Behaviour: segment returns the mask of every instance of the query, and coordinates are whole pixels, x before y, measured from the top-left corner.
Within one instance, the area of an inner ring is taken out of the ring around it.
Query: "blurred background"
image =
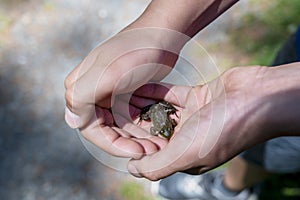
[[[116,171],[102,164],[92,157],[84,147],[75,131],[69,128],[64,121],[64,90],[63,81],[66,76],[85,56],[92,49],[102,41],[116,33],[140,15],[150,0],[87,0],[83,1],[75,0],[0,0],[0,199],[11,200],[17,199],[32,200],[59,200],[63,199],[86,200],[157,199],[150,194],[150,182],[142,179],[138,180],[123,172]],[[222,71],[233,66],[255,64],[269,65],[281,43],[296,29],[300,19],[300,1],[296,0],[283,1],[257,0],[243,0],[196,36],[195,39],[203,45],[218,67]],[[270,199],[295,199],[300,197],[299,174],[297,180],[293,174],[294,179],[278,176],[269,181],[263,194]],[[198,59],[204,63],[208,60],[207,55],[199,54]],[[198,55],[197,50],[192,50],[188,53]]]

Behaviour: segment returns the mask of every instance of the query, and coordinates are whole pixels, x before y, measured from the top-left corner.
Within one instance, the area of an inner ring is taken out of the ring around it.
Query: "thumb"
[[[134,176],[139,178],[144,177],[150,180],[155,181],[167,176],[171,174],[176,172],[174,164],[172,161],[167,159],[171,156],[162,150],[154,154],[149,156],[145,156],[141,159],[139,160],[135,160],[133,159],[129,161],[128,166],[128,171]]]
[[[151,155],[145,156],[137,160],[133,159],[129,161],[128,166],[128,170],[133,176],[140,177],[144,177],[150,180],[155,181],[170,175],[178,171],[182,171],[193,167],[194,164],[192,143],[194,142],[190,138],[178,136],[176,139],[175,134],[173,140],[171,140],[165,148]]]

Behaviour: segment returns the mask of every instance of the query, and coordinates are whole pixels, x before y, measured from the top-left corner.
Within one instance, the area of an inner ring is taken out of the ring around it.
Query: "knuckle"
[[[79,97],[77,96],[76,95],[74,91],[73,86],[69,88],[68,88],[65,93],[65,100],[68,107],[72,110],[73,110],[77,108],[79,108],[80,104],[80,102],[78,100]]]
[[[144,173],[144,177],[152,181],[156,181],[160,180],[160,178],[157,173],[156,173],[152,171],[153,172],[150,172]]]
[[[79,130],[80,135],[85,139],[88,140],[88,141],[93,143],[93,139],[90,134],[86,131],[81,130],[80,132]]]
[[[66,90],[65,94],[65,98],[67,105],[69,105],[71,109],[73,106],[73,98],[74,94],[72,88],[71,90],[70,88]]]
[[[71,76],[69,75],[65,78],[64,83],[65,89],[67,89],[71,87],[73,82],[71,79]]]

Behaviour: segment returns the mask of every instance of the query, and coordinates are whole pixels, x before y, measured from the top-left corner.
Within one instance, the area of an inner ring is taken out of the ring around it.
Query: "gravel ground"
[[[2,0],[0,4],[0,120],[0,128],[1,132],[0,141],[0,199],[11,200],[19,199],[38,200],[49,199],[53,200],[70,199],[78,200],[97,199],[105,200],[114,199],[121,199],[118,193],[118,183],[129,176],[125,173],[115,171],[103,165],[94,159],[86,150],[82,144],[76,132],[68,127],[64,122],[64,92],[63,81],[68,72],[94,47],[101,41],[119,30],[138,16],[149,2],[148,0],[115,1],[103,0],[89,0],[85,1],[71,0],[53,0],[49,1],[25,0]],[[198,36],[198,40],[206,41],[206,44],[217,44],[226,39],[226,26],[238,12],[231,12],[205,30]],[[245,8],[244,4],[239,7],[241,14]]]
[[[0,199],[12,200],[19,199],[51,199],[55,200],[70,199],[78,200],[97,199],[119,199],[116,182],[127,176],[126,174],[109,169],[94,159],[85,149],[74,130],[68,128],[64,121],[64,90],[63,81],[68,72],[95,46],[102,40],[118,30],[136,17],[146,5],[147,1],[110,1],[104,0],[94,1],[53,0],[55,1],[13,1],[1,2],[0,28],[1,32],[0,93],[0,118],[1,122],[0,153]],[[119,14],[114,16],[114,9]]]

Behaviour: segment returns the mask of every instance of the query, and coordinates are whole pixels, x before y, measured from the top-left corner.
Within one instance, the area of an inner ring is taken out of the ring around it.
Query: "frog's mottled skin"
[[[140,114],[140,120],[152,121],[153,127],[150,128],[150,133],[153,135],[160,135],[168,139],[171,137],[174,131],[175,126],[177,125],[174,119],[170,118],[170,114],[176,114],[176,108],[169,103],[165,101],[162,101],[156,104],[149,105],[143,108]]]

